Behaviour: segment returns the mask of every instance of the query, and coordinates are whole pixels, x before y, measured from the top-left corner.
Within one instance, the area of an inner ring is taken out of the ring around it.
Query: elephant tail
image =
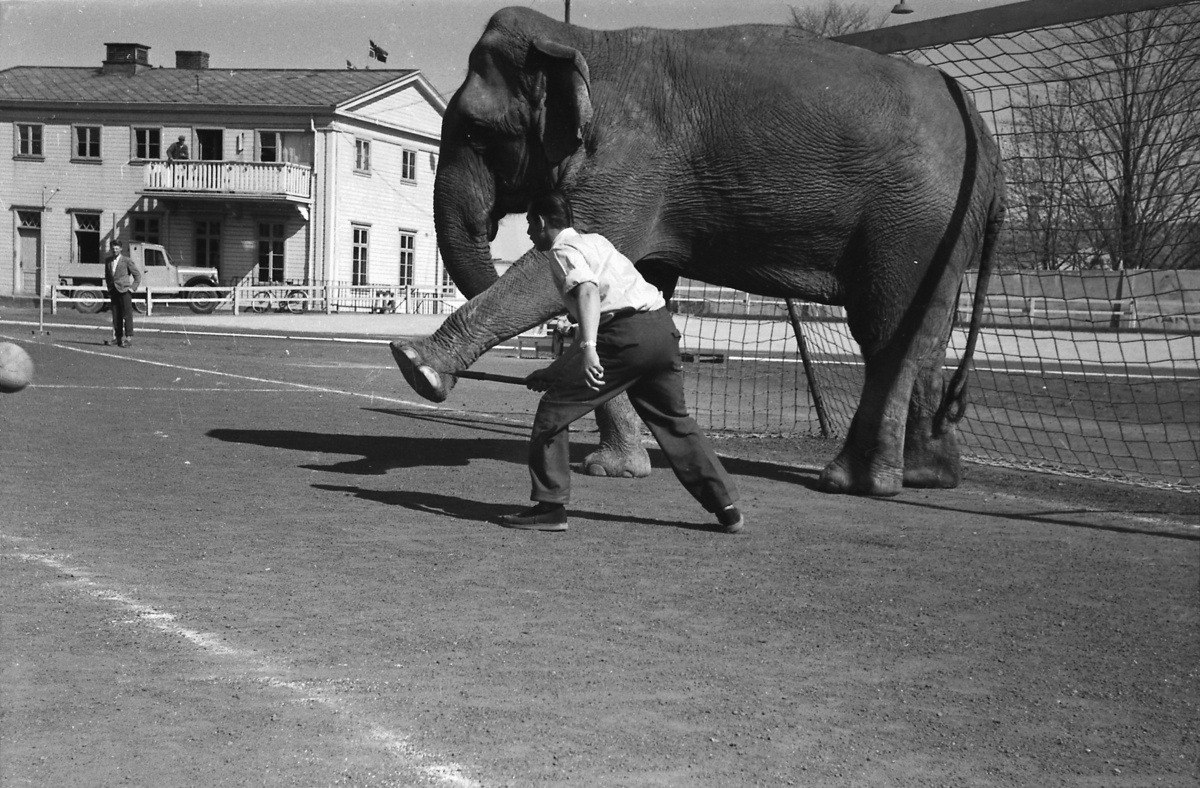
[[[977,343],[985,307],[988,288],[993,270],[994,255],[1005,213],[1002,183],[990,207],[984,234],[966,345],[960,361],[944,393],[942,401],[933,421],[933,431],[936,436],[943,432],[947,423],[956,424],[964,418],[967,402],[967,386],[969,369]]]
[[[946,388],[940,405],[934,417],[932,426],[934,435],[942,434],[948,424],[957,424],[965,416],[969,369],[978,339],[996,247],[1006,211],[1006,199],[1002,167],[997,159],[995,169],[991,172],[994,188],[986,220],[967,341],[959,364]],[[949,75],[942,73],[944,80],[961,114],[967,139],[968,165],[974,164],[976,173],[980,173],[981,142],[988,136],[982,119],[972,110],[960,85]]]

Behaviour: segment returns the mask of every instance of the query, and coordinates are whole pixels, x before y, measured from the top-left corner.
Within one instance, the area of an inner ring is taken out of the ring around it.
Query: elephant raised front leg
[[[542,282],[533,266],[514,266],[508,274],[449,317],[433,335],[416,340],[397,340],[391,343],[391,352],[407,382],[420,396],[435,402],[444,402],[457,382],[456,373],[469,367],[484,351],[505,339],[553,317],[554,301],[535,297]],[[648,454],[642,442],[641,424],[626,396],[621,394],[596,411],[600,446],[581,463],[580,471],[595,476],[644,477],[649,475],[651,467]],[[511,321],[498,335],[491,331],[485,316],[501,314]],[[528,313],[514,316],[514,304],[521,304]],[[523,299],[513,298],[514,292],[526,295]]]
[[[642,478],[651,473],[650,459],[642,441],[641,423],[627,397],[622,394],[596,410],[596,419],[599,430],[599,447],[584,458],[579,469],[585,474],[597,476]],[[443,402],[458,381],[455,373],[465,367],[450,362],[436,352],[436,346],[425,340],[407,341],[399,340],[391,343],[391,351],[407,382],[420,396],[435,402]]]

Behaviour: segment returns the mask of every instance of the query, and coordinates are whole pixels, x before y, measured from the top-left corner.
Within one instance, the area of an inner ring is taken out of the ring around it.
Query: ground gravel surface
[[[21,342],[38,365],[34,386],[0,398],[0,785],[7,786],[721,786],[1196,786],[1198,778],[1200,540],[1196,496],[973,466],[957,491],[909,491],[887,500],[816,493],[816,476],[837,446],[811,439],[716,438],[741,489],[748,527],[736,537],[718,533],[653,452],[655,472],[645,480],[576,478],[569,531],[558,535],[497,528],[494,517],[526,504],[525,440],[536,395],[508,385],[463,381],[440,407],[415,398],[393,366],[385,345],[144,332],[129,351],[102,346],[102,320],[35,336],[7,312],[0,339]],[[488,354],[479,369],[521,375],[543,362]],[[595,441],[594,424],[583,422],[573,443],[579,460]]]

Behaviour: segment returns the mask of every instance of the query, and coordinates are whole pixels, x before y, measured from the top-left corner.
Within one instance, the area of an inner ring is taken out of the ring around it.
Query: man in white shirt
[[[569,427],[571,423],[622,392],[627,392],[633,407],[652,432],[680,482],[707,511],[716,514],[720,529],[733,534],[741,529],[744,521],[736,505],[738,490],[687,411],[683,392],[678,333],[661,293],[644,279],[629,260],[601,235],[576,232],[568,199],[558,190],[533,201],[528,212],[528,233],[537,250],[550,252],[550,269],[568,312],[578,324],[574,345],[550,365],[527,376],[525,383],[530,389],[545,392],[535,416],[528,455],[534,507],[499,519],[504,527],[564,532],[568,526],[565,505],[570,502]]]

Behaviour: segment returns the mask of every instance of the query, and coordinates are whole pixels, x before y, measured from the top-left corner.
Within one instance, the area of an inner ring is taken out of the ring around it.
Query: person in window
[[[111,343],[126,348],[131,346],[133,335],[133,316],[132,293],[138,289],[141,283],[142,275],[136,263],[128,256],[123,253],[123,244],[115,238],[111,243],[111,252],[105,262],[105,279],[109,294],[113,318],[114,338]]]
[[[168,147],[167,152],[167,157],[169,161],[183,161],[189,159],[189,152],[184,135],[180,135],[177,140]]]
[[[500,525],[511,528],[550,531],[566,531],[570,484],[568,427],[571,423],[625,391],[638,415],[648,425],[679,481],[706,510],[715,515],[720,529],[731,534],[743,528],[743,518],[735,504],[740,494],[688,411],[684,397],[678,332],[661,293],[644,279],[631,262],[600,234],[582,234],[574,229],[571,206],[563,192],[555,190],[531,202],[527,215],[529,236],[538,251],[549,252],[549,269],[567,311],[578,324],[574,344],[552,364],[525,377],[527,388],[544,393],[535,415],[529,450],[533,508],[500,517]]]

